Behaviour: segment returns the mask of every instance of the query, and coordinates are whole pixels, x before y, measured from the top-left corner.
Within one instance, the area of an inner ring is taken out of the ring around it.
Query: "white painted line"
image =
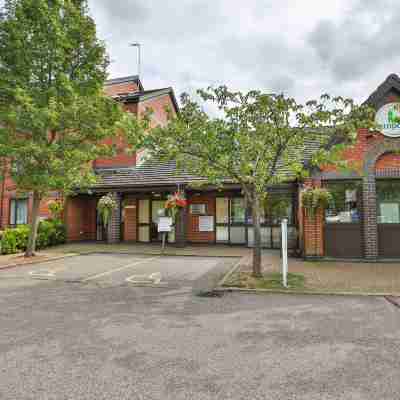
[[[55,273],[48,270],[38,270],[36,271],[32,271],[29,273],[33,279],[54,279],[55,277]]]
[[[146,263],[160,258],[160,256],[156,256],[158,257],[154,257],[135,262],[116,269],[110,270],[105,272],[90,276],[82,280],[82,282],[84,282],[96,279],[104,276],[109,275],[115,272],[121,271],[132,267],[137,265]]]

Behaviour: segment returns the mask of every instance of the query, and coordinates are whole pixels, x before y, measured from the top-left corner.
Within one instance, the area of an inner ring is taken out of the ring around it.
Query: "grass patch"
[[[252,276],[250,272],[237,272],[230,277],[224,284],[224,286],[231,287],[235,287],[249,289],[285,289],[282,283],[282,274],[277,272],[264,274],[262,278],[256,278]],[[300,274],[288,273],[288,289],[299,289],[304,288],[305,281],[305,277]]]

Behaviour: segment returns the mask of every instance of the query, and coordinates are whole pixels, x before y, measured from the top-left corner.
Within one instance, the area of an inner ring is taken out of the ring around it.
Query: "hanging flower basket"
[[[168,198],[164,206],[168,213],[172,216],[174,222],[177,213],[179,209],[184,208],[187,206],[187,201],[183,193],[178,191],[172,195],[168,196]]]
[[[99,201],[97,207],[97,209],[102,219],[104,227],[107,227],[110,220],[113,212],[117,207],[118,206],[113,194],[109,193],[109,194],[102,196]]]
[[[319,209],[325,209],[329,207],[332,203],[333,199],[332,195],[327,189],[323,188],[308,188],[302,192],[302,203],[304,208],[306,212],[306,215],[313,218],[316,214]]]

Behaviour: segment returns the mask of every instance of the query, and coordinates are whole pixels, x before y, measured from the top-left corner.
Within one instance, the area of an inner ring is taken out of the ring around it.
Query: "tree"
[[[103,93],[108,57],[103,43],[96,38],[96,25],[89,14],[86,0],[6,0],[0,18],[0,157],[6,158],[10,166],[10,173],[20,192],[32,193],[31,229],[26,256],[34,256],[35,249],[40,201],[51,191],[61,191],[68,194],[75,188],[88,186],[94,179],[90,162],[102,155],[110,154],[110,149],[102,143],[105,138],[115,136],[123,113],[119,105]]]
[[[200,105],[186,94],[182,95],[182,110],[167,126],[154,128],[150,134],[142,136],[137,146],[143,146],[162,160],[176,160],[179,168],[204,178],[209,183],[221,186],[227,182],[240,184],[247,203],[251,205],[254,230],[253,275],[257,277],[261,276],[261,236],[260,221],[261,213],[270,186],[288,180],[288,174],[300,178],[307,175],[307,167],[303,162],[303,155],[306,142],[314,137],[321,139],[321,131],[329,129],[348,143],[355,137],[356,128],[361,126],[368,127],[373,125],[373,114],[369,108],[355,105],[352,100],[324,95],[317,101],[311,101],[303,105],[281,94],[264,94],[259,91],[251,91],[245,94],[230,91],[225,86],[197,91],[202,100],[217,106],[217,117],[210,117]],[[314,165],[330,161],[344,167],[338,155],[341,146],[337,145],[329,151],[323,148],[314,155]]]

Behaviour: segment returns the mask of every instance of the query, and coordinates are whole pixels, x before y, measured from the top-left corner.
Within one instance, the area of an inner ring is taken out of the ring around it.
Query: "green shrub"
[[[66,230],[64,225],[61,220],[55,219],[53,220],[45,220],[40,222],[38,229],[38,233],[36,247],[39,249],[60,244],[65,243],[66,239]]]
[[[27,225],[21,225],[14,229],[16,231],[17,249],[22,251],[26,250],[30,231],[30,227]]]
[[[17,242],[16,233],[14,229],[5,229],[2,235],[1,244],[1,250],[2,254],[13,254],[17,252]]]
[[[59,244],[65,243],[66,239],[66,230],[64,225],[61,220],[54,219],[56,220],[44,220],[39,223],[36,244],[36,249],[41,249]],[[27,247],[30,230],[29,225],[22,225],[15,228],[10,228],[5,230],[2,235],[1,242],[1,254],[14,254],[20,251],[25,251]]]

